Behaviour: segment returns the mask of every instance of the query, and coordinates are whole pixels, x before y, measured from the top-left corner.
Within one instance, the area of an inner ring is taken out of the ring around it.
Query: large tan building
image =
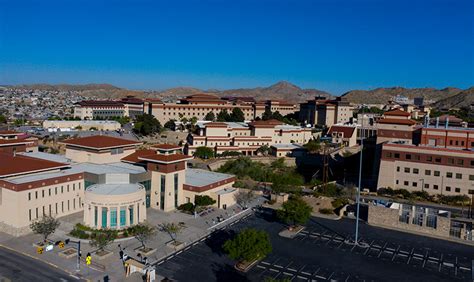
[[[35,152],[18,151],[12,150],[0,151],[0,230],[17,236],[30,232],[29,223],[45,215],[60,217],[79,212],[83,212],[84,224],[97,229],[105,228],[120,229],[146,220],[146,208],[153,208],[168,211],[174,210],[180,205],[187,202],[194,202],[194,196],[204,194],[211,196],[216,200],[216,206],[222,209],[235,204],[234,195],[237,190],[231,187],[235,179],[232,175],[189,169],[185,162],[192,158],[178,153],[179,147],[171,145],[160,145],[148,150],[136,150],[141,142],[106,136],[94,136],[63,141],[66,146],[66,156]]]
[[[348,122],[353,116],[353,108],[345,98],[339,97],[334,100],[329,100],[324,97],[316,97],[314,100],[310,100],[305,103],[300,104],[299,118],[302,123],[311,125],[312,126],[324,126],[329,127],[335,124],[343,124]]]
[[[74,104],[74,117],[77,117],[81,119],[105,119],[117,117],[121,117],[125,116],[132,117],[143,114],[143,100],[136,98],[132,96],[128,96],[117,101],[103,100],[85,100]]]
[[[261,120],[248,123],[224,122],[215,122],[205,123],[200,126],[199,134],[189,134],[185,150],[188,155],[193,155],[196,149],[203,146],[212,148],[219,154],[228,151],[234,151],[241,152],[245,155],[257,155],[257,149],[264,145],[271,146],[277,144],[306,144],[312,137],[311,128],[306,128],[299,126],[288,125],[276,120]]]
[[[474,130],[466,128],[449,128],[423,127],[421,131],[421,141],[419,145],[394,143],[383,144],[382,154],[377,187],[382,188],[390,187],[398,189],[402,188],[411,191],[425,191],[431,194],[456,195],[466,195],[474,193]]]
[[[411,114],[407,112],[398,109],[390,111],[384,113],[382,119],[378,120],[377,125],[377,144],[396,141],[402,142],[407,144],[418,143],[419,126],[415,121],[411,119]]]

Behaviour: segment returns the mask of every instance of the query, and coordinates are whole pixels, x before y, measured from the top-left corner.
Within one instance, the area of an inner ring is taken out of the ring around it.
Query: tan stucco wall
[[[104,164],[109,163],[120,162],[122,158],[123,158],[133,153],[136,149],[126,149],[123,153],[119,154],[114,154],[113,156],[110,152],[100,153],[96,153],[68,148],[67,147],[65,156],[75,162],[87,162],[99,164]]]

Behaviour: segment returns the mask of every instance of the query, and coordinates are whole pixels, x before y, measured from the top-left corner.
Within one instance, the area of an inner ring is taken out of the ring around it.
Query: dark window
[[[412,186],[415,187],[417,187],[417,182],[412,182]]]
[[[400,158],[400,154],[398,153],[394,153],[394,158],[398,158],[396,159]]]
[[[438,190],[438,185],[433,185],[433,189],[436,190]]]
[[[410,173],[410,168],[405,167],[404,170],[405,173]]]
[[[474,181],[474,175],[469,175],[469,180]]]
[[[427,189],[429,189],[429,184],[424,184],[424,188]]]
[[[391,152],[387,152],[386,155],[387,158],[392,158],[392,153]],[[230,135],[230,134],[229,134]],[[230,137],[230,136],[229,136]]]
[[[462,174],[460,173],[456,173],[456,179],[462,179]]]
[[[407,154],[405,155],[406,159],[410,160],[411,158],[411,154]]]
[[[452,178],[453,174],[452,172],[447,172],[446,175],[447,178]]]
[[[404,185],[407,186],[409,185],[409,182],[408,181],[404,181]]]
[[[431,170],[425,170],[425,175],[431,175]]]
[[[462,159],[457,159],[457,164],[460,165],[464,165],[464,160]]]
[[[434,176],[440,176],[440,171],[434,171]]]
[[[419,169],[415,168],[413,168],[413,173],[415,174],[419,174]]]
[[[458,193],[460,193],[461,189],[459,188],[455,188],[455,192]]]
[[[446,191],[450,192],[451,191],[451,187],[447,186],[445,188]]]
[[[441,158],[437,157],[436,159],[435,157],[435,162],[440,163],[441,163]]]
[[[447,163],[450,164],[454,164],[454,159],[452,158],[448,158]]]
[[[426,161],[432,162],[432,156],[427,156],[426,159]]]

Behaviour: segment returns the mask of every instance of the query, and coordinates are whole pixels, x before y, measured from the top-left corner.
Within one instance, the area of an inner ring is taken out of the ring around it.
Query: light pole
[[[353,242],[357,245],[358,244],[359,222],[360,201],[361,182],[362,174],[363,151],[364,129],[364,116],[362,116],[361,129],[361,147],[360,151],[359,170],[358,189],[356,199],[356,206],[357,204],[356,213],[356,223],[355,238],[355,242]]]

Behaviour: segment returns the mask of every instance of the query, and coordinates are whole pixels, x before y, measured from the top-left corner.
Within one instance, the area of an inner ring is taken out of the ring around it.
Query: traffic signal
[[[86,265],[90,265],[91,263],[92,257],[91,259],[91,254],[89,253],[87,253],[86,260]]]
[[[37,252],[38,254],[42,254],[44,250],[44,248],[42,247],[37,247]]]

